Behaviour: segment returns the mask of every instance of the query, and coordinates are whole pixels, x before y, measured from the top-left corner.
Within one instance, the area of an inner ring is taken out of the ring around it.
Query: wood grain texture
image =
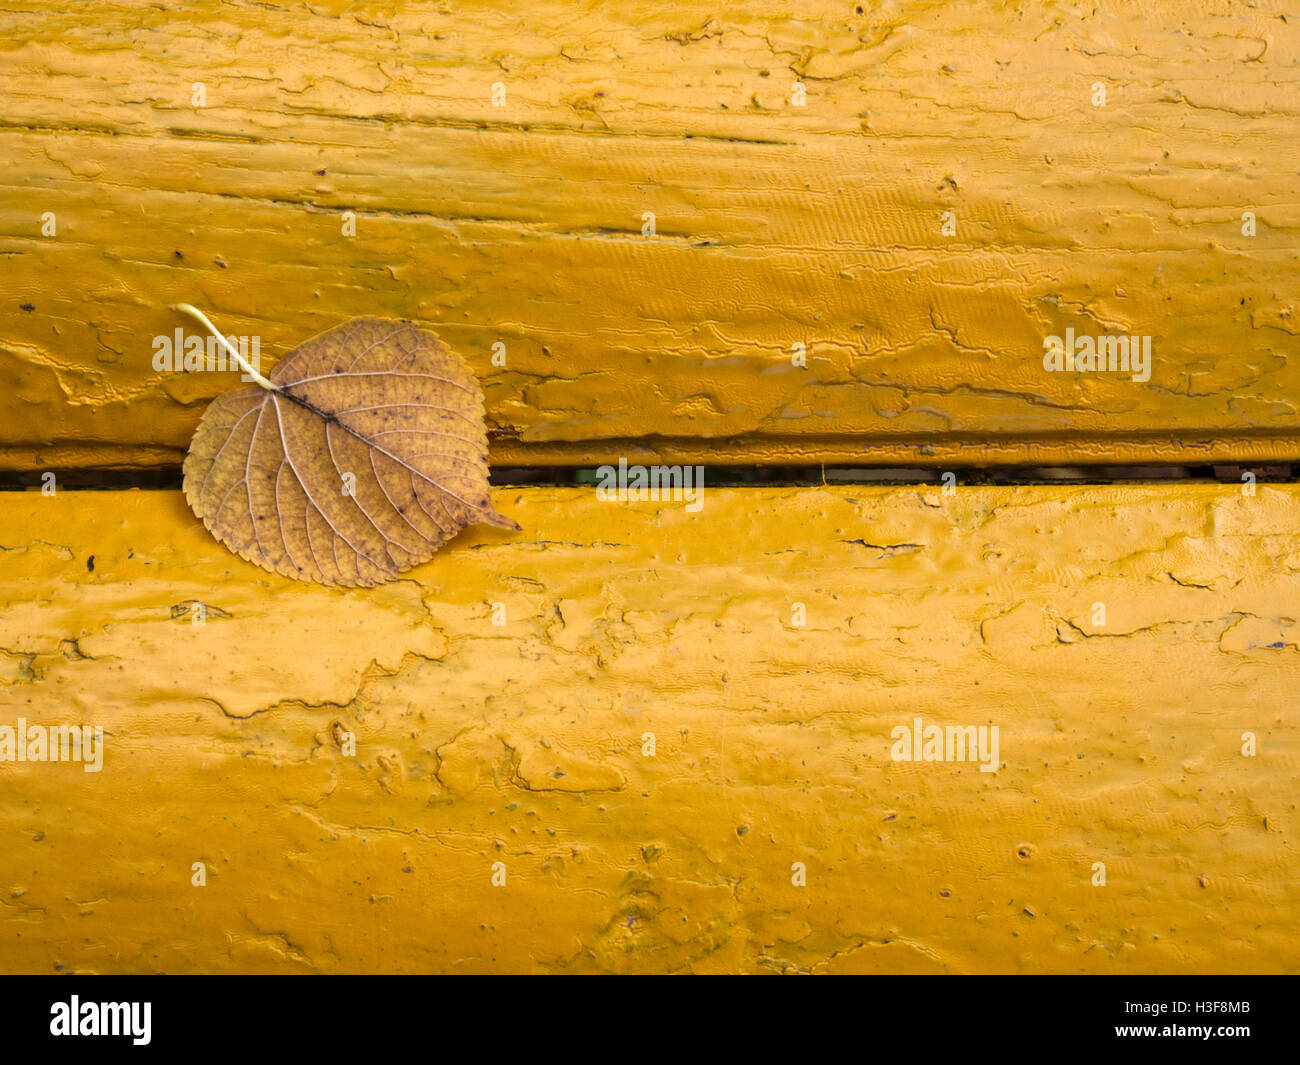
[[[1295,786],[1300,750],[1293,709],[1300,668],[1300,489],[1189,487],[709,490],[698,514],[674,503],[609,504],[580,489],[498,489],[493,502],[527,532],[475,529],[409,578],[364,592],[305,587],[236,559],[207,536],[178,493],[5,494],[0,500],[0,720],[104,727],[104,767],[94,775],[73,764],[0,762],[0,968],[9,971],[433,971],[1295,972],[1299,863]],[[932,723],[1000,726],[1000,768],[891,760],[891,730],[919,716]],[[207,886],[191,886],[192,863],[207,863]],[[194,600],[209,604],[205,625],[192,624]],[[806,864],[807,886],[791,885],[793,863]],[[491,886],[493,862],[505,863],[506,885]],[[1257,755],[1241,754],[1244,732],[1257,736]],[[1105,863],[1107,886],[1093,886],[1094,862]]]
[[[436,330],[484,379],[496,463],[596,462],[646,454],[705,462],[869,461],[918,463],[1292,460],[1300,456],[1296,227],[1300,222],[1300,143],[1295,136],[1300,27],[1282,5],[1167,2],[1070,8],[1048,3],[850,3],[701,5],[539,3],[452,11],[431,3],[199,4],[181,14],[139,1],[59,7],[15,0],[0,15],[0,244],[0,462],[11,468],[177,464],[205,402],[230,384],[228,375],[153,372],[150,341],[180,325],[168,303],[199,303],[230,333],[260,336],[269,361],[318,331],[361,313],[418,320]],[[1041,339],[1065,332],[1152,336],[1152,379],[1044,372]],[[807,369],[790,364],[794,344],[807,345]],[[343,212],[356,212],[356,237],[342,236]],[[43,213],[56,215],[57,236],[41,236]],[[941,233],[941,212],[955,213],[955,236]],[[1242,235],[1243,212],[1256,214],[1257,235]],[[643,213],[656,214],[657,234],[642,236]],[[1107,86],[1106,106],[1091,105],[1096,82]],[[495,342],[506,345],[506,366],[491,364]],[[205,107],[192,106],[193,83],[204,83]]]

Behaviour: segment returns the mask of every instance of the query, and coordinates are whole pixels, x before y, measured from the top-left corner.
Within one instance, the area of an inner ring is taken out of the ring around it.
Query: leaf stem
[[[207,328],[224,348],[227,353],[258,385],[267,390],[276,391],[280,389],[250,365],[230,343],[201,310],[187,303],[174,304],[172,309],[191,315]]]

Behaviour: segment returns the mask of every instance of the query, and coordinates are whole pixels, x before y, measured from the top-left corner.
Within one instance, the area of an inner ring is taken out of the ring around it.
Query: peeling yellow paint
[[[1166,2],[1073,11],[1034,1],[1017,8],[932,3],[799,5],[748,0],[730,6],[536,3],[523,10],[451,11],[430,3],[231,7],[175,15],[142,2],[97,3],[95,19],[47,5],[9,4],[0,16],[0,271],[0,382],[7,384],[0,464],[36,470],[76,464],[175,465],[207,400],[231,384],[227,374],[185,379],[152,370],[151,339],[177,327],[169,303],[201,302],[228,332],[260,335],[268,359],[347,317],[412,317],[437,329],[485,381],[496,463],[604,462],[646,447],[689,461],[1067,462],[1289,460],[1300,457],[1300,356],[1295,308],[1300,144],[1294,135],[1300,27],[1282,5]],[[1152,379],[1044,372],[1042,339],[1068,330],[1153,338]],[[356,213],[356,237],[342,235],[345,211]],[[42,236],[44,213],[57,217],[57,234]]]
[[[521,535],[476,528],[407,579],[362,591],[305,587],[242,562],[208,537],[176,491],[0,495],[0,723],[91,724],[106,729],[101,773],[66,764],[0,762],[0,969],[7,971],[456,971],[1296,972],[1296,800],[1300,487],[1192,485],[1149,487],[709,489],[699,514],[672,503],[611,504],[582,489],[498,489],[493,503],[525,526]],[[915,720],[1000,727],[999,770],[986,774],[971,762],[893,762],[890,731]],[[193,862],[206,863],[207,886],[191,886]],[[211,606],[204,625],[193,624],[195,602]]]

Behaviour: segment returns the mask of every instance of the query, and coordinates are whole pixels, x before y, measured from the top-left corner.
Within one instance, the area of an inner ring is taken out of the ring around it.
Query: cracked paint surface
[[[495,463],[588,463],[653,453],[674,461],[1049,463],[1292,459],[1300,454],[1297,270],[1296,23],[1279,4],[1175,3],[1079,12],[1056,5],[903,3],[801,7],[754,1],[728,7],[535,3],[524,12],[327,1],[289,8],[234,2],[181,19],[145,3],[97,4],[95,20],[40,4],[8,4],[0,44],[0,373],[8,416],[0,422],[0,462],[9,467],[177,464],[206,401],[231,385],[232,375],[155,373],[150,341],[182,324],[165,308],[177,300],[202,304],[228,333],[261,335],[266,359],[353,315],[413,318],[437,330],[484,380]],[[1042,337],[1066,333],[1152,336],[1152,380],[1044,372]],[[44,211],[57,215],[57,237],[39,235]],[[357,237],[341,235],[343,211],[356,212]],[[204,82],[208,106],[191,106],[192,83]],[[790,365],[794,344],[806,344],[808,368]],[[1093,83],[1107,85],[1107,106],[1091,106]],[[1257,235],[1242,236],[1242,212],[1256,214]],[[507,106],[491,106],[493,83],[506,86]],[[806,106],[791,105],[795,79],[807,88]],[[644,212],[656,214],[656,236],[642,237]],[[954,212],[956,235],[942,235],[942,212]],[[491,363],[494,343],[506,345],[506,366]]]
[[[697,515],[674,503],[609,504],[578,488],[498,488],[494,502],[520,518],[524,535],[474,528],[406,580],[367,590],[309,588],[243,563],[209,538],[176,491],[0,495],[0,723],[89,724],[105,728],[104,770],[88,775],[78,765],[0,762],[0,967],[7,971],[1294,972],[1300,853],[1296,838],[1294,693],[1300,678],[1300,488],[1182,485],[1128,487],[708,489]],[[891,761],[891,730],[918,717],[948,725],[999,725],[1001,768]],[[207,887],[190,886],[194,861],[207,864]],[[192,624],[194,602],[212,604],[206,625]],[[791,885],[792,862],[807,865],[807,887]],[[1245,731],[1257,735],[1257,756],[1240,753]],[[505,863],[506,886],[492,887],[492,863]],[[1100,860],[1108,885],[1090,883]]]

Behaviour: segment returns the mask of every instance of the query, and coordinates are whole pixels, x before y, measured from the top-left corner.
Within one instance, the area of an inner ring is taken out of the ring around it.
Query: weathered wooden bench
[[[1055,7],[818,5],[798,17],[767,3],[580,10],[553,2],[467,15],[416,2],[367,8],[321,0],[308,6],[237,5],[182,15],[136,2],[0,13],[0,389],[0,465],[13,491],[0,494],[0,725],[102,727],[101,763],[0,760],[0,969],[7,971],[547,971],[1274,972],[1296,970],[1300,491],[1290,480],[971,485],[962,470],[1069,465],[1286,466],[1300,458],[1295,107],[1300,26],[1265,8],[1162,6],[1068,19]],[[207,400],[237,384],[234,374],[155,371],[150,340],[176,329],[176,302],[200,303],[228,333],[259,337],[264,360],[354,314],[414,318],[439,332],[484,381],[494,466],[587,469],[609,463],[758,467],[925,467],[935,483],[706,486],[702,503],[603,501],[590,484],[498,486],[493,503],[524,530],[473,529],[408,578],[370,590],[323,588],[265,574],[214,542],[177,492],[130,489],[176,470]],[[1044,368],[1047,337],[1149,338],[1150,372]],[[995,758],[927,759],[926,727],[999,731]],[[65,490],[96,478],[116,491]]]

